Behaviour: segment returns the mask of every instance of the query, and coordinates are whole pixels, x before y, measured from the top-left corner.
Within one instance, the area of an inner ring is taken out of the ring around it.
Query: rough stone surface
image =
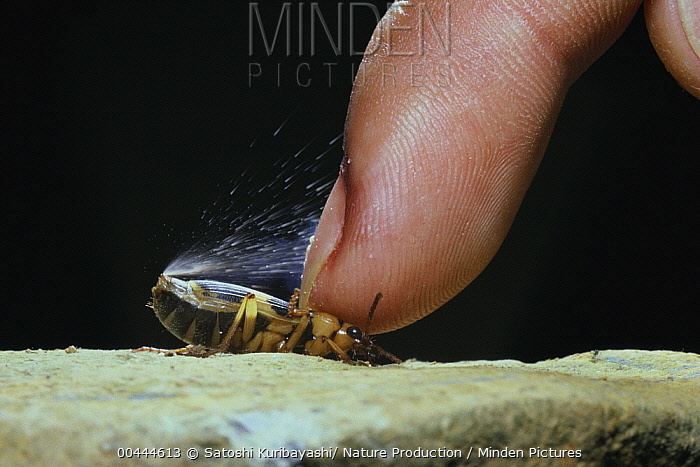
[[[197,464],[246,464],[291,465],[299,461],[293,458],[260,458],[258,450],[339,448],[334,459],[303,459],[303,465],[353,464],[479,465],[700,465],[700,355],[662,351],[617,350],[586,353],[532,364],[510,361],[482,361],[441,364],[415,361],[372,369],[301,355],[276,354],[220,355],[205,359],[123,351],[69,350],[0,352],[0,465],[109,465],[192,464],[186,457],[187,448],[199,449]],[[118,448],[176,448],[181,448],[180,459],[118,458]],[[392,448],[420,449],[461,449],[461,458],[392,458]],[[225,461],[205,458],[207,449],[247,449],[252,458]],[[530,457],[529,448],[581,450],[581,458]],[[388,460],[349,458],[342,448],[387,449]],[[498,449],[524,449],[523,459],[499,459],[483,455],[486,448]]]

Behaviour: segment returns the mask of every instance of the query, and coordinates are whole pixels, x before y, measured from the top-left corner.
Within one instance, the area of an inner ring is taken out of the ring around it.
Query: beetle
[[[297,309],[299,292],[297,288],[289,302],[239,285],[212,280],[187,280],[162,274],[152,289],[152,301],[149,305],[166,329],[190,346],[170,352],[203,357],[222,352],[242,353],[251,352],[301,352],[309,355],[325,357],[334,356],[347,363],[365,362],[371,365],[383,360],[401,364],[400,359],[375,344],[369,335],[353,324],[344,322],[331,313]],[[378,293],[370,309],[369,316],[370,323],[382,295]],[[148,347],[141,347],[145,351],[161,351]]]

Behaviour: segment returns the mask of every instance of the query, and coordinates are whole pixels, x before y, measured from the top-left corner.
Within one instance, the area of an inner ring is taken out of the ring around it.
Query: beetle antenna
[[[359,350],[367,358],[369,365],[373,367],[375,360],[379,357],[397,364],[402,363],[402,360],[375,344],[369,334],[365,334],[362,343],[358,349],[357,345],[354,349],[355,353]],[[367,329],[369,330],[371,323],[379,303],[383,296],[384,295],[380,292],[376,294],[376,295],[369,311],[367,323]]]
[[[377,345],[372,342],[371,345],[372,350],[376,352],[380,356],[393,363],[398,364],[402,363],[402,360],[395,355],[385,350],[381,347]]]
[[[374,315],[379,302],[383,297],[383,294],[380,292],[378,292],[375,297],[373,302],[370,308],[369,315],[368,313],[367,329],[369,329]]]

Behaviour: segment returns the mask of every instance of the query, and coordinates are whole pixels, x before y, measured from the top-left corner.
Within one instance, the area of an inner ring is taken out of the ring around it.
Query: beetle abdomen
[[[234,316],[230,313],[219,313],[198,308],[194,305],[184,301],[171,292],[154,289],[153,294],[153,307],[156,315],[163,325],[174,335],[181,340],[189,344],[201,345],[207,347],[217,346],[221,332],[225,332],[232,323]]]
[[[153,297],[153,308],[157,317],[166,328],[179,339],[187,343],[212,348],[217,346],[232,324],[239,309],[240,301],[250,290],[239,286],[213,281],[187,281],[167,276],[161,276],[152,291]],[[255,333],[259,332],[273,321],[296,323],[295,321],[285,318],[287,302],[264,294],[259,294],[256,299],[259,312],[255,324]]]

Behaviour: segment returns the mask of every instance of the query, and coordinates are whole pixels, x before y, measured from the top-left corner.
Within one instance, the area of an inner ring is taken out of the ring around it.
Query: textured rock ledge
[[[74,349],[70,350],[0,352],[0,465],[93,465],[190,464],[185,451],[193,447],[200,451],[196,464],[254,464],[285,465],[297,463],[298,458],[260,458],[258,450],[340,448],[334,459],[303,459],[303,464],[378,464],[379,458],[360,459],[343,456],[343,447],[388,450],[387,464],[442,465],[597,465],[605,463],[635,465],[698,465],[700,461],[700,355],[661,351],[616,350],[582,354],[527,365],[516,361],[481,361],[444,364],[416,362],[378,368],[355,367],[332,361],[297,355],[264,354],[215,356],[210,358],[166,357],[156,354]],[[181,448],[180,459],[118,459],[117,448]],[[455,458],[391,458],[392,448],[419,449],[460,449],[463,456]],[[250,449],[253,458],[223,461],[205,458],[206,449]],[[529,448],[581,450],[581,457],[572,459],[529,457]],[[485,448],[524,450],[523,459],[499,459],[478,454]]]

